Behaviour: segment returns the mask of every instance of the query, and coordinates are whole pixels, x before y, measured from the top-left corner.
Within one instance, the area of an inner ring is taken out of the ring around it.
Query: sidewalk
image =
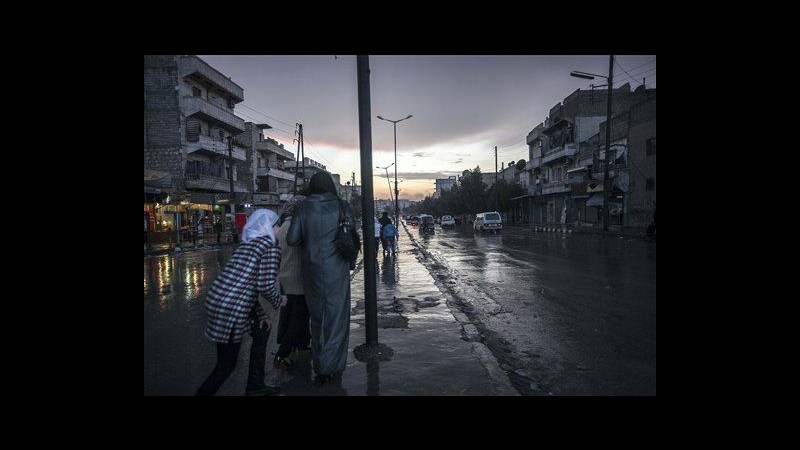
[[[321,385],[314,382],[310,355],[291,355],[296,365],[284,371],[277,371],[268,365],[267,382],[281,385],[283,396],[328,395],[473,396],[518,395],[486,346],[478,342],[467,342],[467,335],[450,310],[428,271],[416,258],[417,251],[405,231],[399,241],[400,251],[395,258],[378,255],[377,292],[378,326],[378,343],[389,347],[385,360],[364,362],[358,360],[353,350],[366,342],[363,293],[364,281],[363,267],[360,262],[351,283],[351,299],[352,305],[347,368],[339,380]],[[268,352],[275,350],[273,337]]]

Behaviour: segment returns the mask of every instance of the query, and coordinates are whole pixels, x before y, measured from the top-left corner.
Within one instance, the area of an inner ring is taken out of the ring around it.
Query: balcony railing
[[[186,172],[186,187],[190,189],[199,189],[218,192],[230,192],[230,184],[229,180],[225,178],[199,174]],[[247,192],[247,189],[238,181],[234,181],[234,192]]]
[[[530,159],[526,165],[526,169],[533,169],[541,166],[542,164],[542,158],[540,157],[535,157]]]
[[[230,183],[229,179],[224,177],[225,169],[224,165],[199,161],[187,161],[185,173],[186,187],[194,189],[200,189],[221,192],[230,192]],[[247,191],[239,181],[234,181],[234,192],[245,192]]]
[[[228,143],[216,140],[215,140],[207,136],[200,135],[197,142],[187,142],[186,145],[188,153],[203,152],[227,158],[229,154],[228,149]],[[244,148],[234,145],[233,144],[231,153],[233,158],[242,161],[246,161],[246,152]]]
[[[571,189],[568,180],[562,180],[560,181],[547,183],[542,186],[542,194],[549,194],[565,192],[569,192]]]
[[[542,161],[545,164],[559,159],[564,157],[577,155],[578,151],[578,145],[574,143],[569,143],[555,149],[547,154],[543,156]]]
[[[218,124],[229,131],[237,133],[245,130],[244,120],[227,110],[199,97],[185,96],[182,99],[181,105],[184,113],[187,117],[195,115]]]
[[[295,175],[283,170],[270,163],[269,168],[261,167],[256,169],[256,176],[261,177],[267,176],[290,181],[294,181]]]
[[[243,101],[243,89],[212,67],[196,56],[186,56],[180,58],[178,65],[181,77],[192,76],[199,78],[209,83],[222,90],[235,99],[237,103]]]

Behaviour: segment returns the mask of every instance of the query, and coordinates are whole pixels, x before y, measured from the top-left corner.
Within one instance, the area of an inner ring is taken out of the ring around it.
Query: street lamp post
[[[397,123],[410,118],[414,116],[409,115],[402,119],[396,120],[386,119],[380,116],[377,116],[378,119],[388,121],[393,123],[394,129],[394,136],[395,158],[395,199],[395,225],[397,226],[399,223],[399,206],[397,174],[397,155],[396,132],[396,125]]]
[[[612,110],[613,69],[614,56],[610,54],[609,63],[609,72],[608,76],[606,76],[574,71],[569,74],[574,77],[586,79],[594,79],[594,77],[606,78],[608,87],[607,108],[606,132],[605,147],[604,175],[603,184],[603,230],[608,232],[609,212],[609,207],[608,202],[610,189],[609,184],[610,145],[611,118]]]

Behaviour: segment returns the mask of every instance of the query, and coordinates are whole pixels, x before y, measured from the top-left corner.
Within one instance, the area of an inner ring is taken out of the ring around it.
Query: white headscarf
[[[274,243],[275,237],[273,227],[279,218],[276,212],[268,209],[258,209],[249,216],[243,229],[242,242],[246,243],[254,239],[265,236],[270,236]]]

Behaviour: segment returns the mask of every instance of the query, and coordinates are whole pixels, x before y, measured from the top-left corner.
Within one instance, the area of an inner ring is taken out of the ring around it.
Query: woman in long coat
[[[349,207],[339,200],[333,180],[326,172],[319,172],[310,179],[309,195],[298,209],[288,231],[287,245],[301,247],[304,290],[309,312],[312,340],[313,368],[321,381],[328,381],[345,370],[347,360],[350,314],[350,278],[349,263],[336,250],[334,243],[337,233],[340,211],[350,216]]]

